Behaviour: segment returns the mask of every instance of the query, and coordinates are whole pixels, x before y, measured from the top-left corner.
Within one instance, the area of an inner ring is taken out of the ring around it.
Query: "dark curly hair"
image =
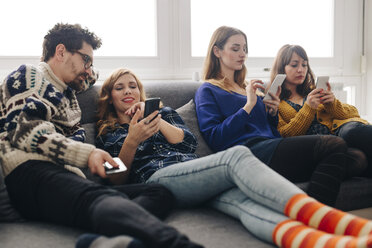
[[[80,24],[69,24],[57,23],[44,37],[43,48],[42,61],[47,62],[55,53],[55,49],[58,44],[63,44],[68,51],[75,51],[81,49],[84,41],[93,47],[93,51],[97,49],[102,45],[101,39],[87,29],[82,28]]]

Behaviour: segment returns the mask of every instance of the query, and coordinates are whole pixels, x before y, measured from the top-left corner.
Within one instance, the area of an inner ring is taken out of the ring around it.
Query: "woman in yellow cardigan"
[[[329,83],[327,82],[328,90],[316,89],[314,81],[314,75],[310,67],[308,57],[305,50],[301,46],[295,45],[284,45],[279,51],[275,60],[271,73],[271,83],[277,74],[286,74],[286,79],[282,85],[282,90],[280,95],[279,116],[278,130],[283,137],[297,136],[302,135],[336,135],[342,137],[347,143],[351,147],[359,149],[365,153],[369,165],[366,174],[372,175],[372,143],[372,126],[365,120],[360,118],[357,110],[354,106],[343,103],[336,99],[332,91]],[[353,152],[360,152],[356,150]]]

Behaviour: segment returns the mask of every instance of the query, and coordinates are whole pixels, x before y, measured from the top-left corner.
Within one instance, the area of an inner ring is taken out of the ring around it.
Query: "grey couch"
[[[209,248],[246,247],[271,247],[273,246],[259,240],[253,236],[236,220],[228,216],[218,212],[206,206],[202,206],[194,209],[184,209],[174,210],[166,220],[166,222],[175,227],[195,241],[200,243]],[[18,223],[0,223],[0,247],[4,248],[25,247],[51,247],[55,248],[64,247],[73,247],[78,236],[86,231],[46,223],[32,222],[27,221]],[[192,101],[195,91],[201,84],[197,82],[188,82],[144,82],[145,87],[148,97],[161,97],[165,106],[170,106],[178,111],[185,122],[194,134],[196,134],[199,143],[197,152],[201,157],[210,154],[211,152],[204,142],[200,135],[196,121],[195,106]],[[364,208],[372,206],[372,179],[362,178],[354,178],[343,183],[340,194],[337,201],[337,207],[344,210],[350,210]],[[81,109],[82,109],[82,123],[87,132],[87,142],[93,143],[95,135],[95,112],[98,94],[100,86],[96,85],[91,89],[84,93],[78,96]],[[89,179],[96,180],[98,179],[89,175]],[[307,184],[302,184],[301,187],[305,188]]]

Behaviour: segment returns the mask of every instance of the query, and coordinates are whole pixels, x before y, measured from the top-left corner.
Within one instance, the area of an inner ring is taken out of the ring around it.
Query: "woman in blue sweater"
[[[270,93],[272,100],[264,100],[256,95],[257,89],[265,90],[262,82],[258,80],[245,81],[246,69],[244,64],[247,53],[247,42],[246,35],[238,29],[223,26],[216,30],[211,39],[204,67],[204,78],[205,82],[198,90],[195,97],[197,115],[200,130],[208,145],[216,152],[238,145],[244,145],[250,148],[253,154],[270,167],[291,181],[296,183],[310,181],[307,192],[311,196],[329,205],[334,205],[338,194],[341,182],[347,175],[350,168],[365,168],[366,164],[365,158],[360,151],[355,152],[350,150],[341,138],[333,136],[300,136],[283,139],[277,130],[280,86],[275,95]]]
[[[189,207],[208,202],[215,208],[240,220],[248,230],[261,239],[282,247],[292,247],[292,237],[296,237],[296,243],[301,242],[302,247],[313,247],[313,242],[319,242],[318,247],[331,247],[329,243],[355,247],[372,244],[368,235],[372,230],[372,222],[359,218],[324,205],[307,195],[301,190],[258,160],[247,147],[237,146],[215,154],[197,159],[194,153],[196,146],[195,137],[186,127],[177,112],[167,106],[142,119],[145,96],[143,85],[131,71],[124,69],[118,69],[105,80],[100,95],[98,114],[100,118],[98,124],[99,134],[97,138],[97,146],[106,150],[114,157],[120,157],[127,167],[127,171],[112,178],[114,183],[137,182],[158,182],[167,187],[174,194],[178,207]],[[306,235],[296,235],[305,230]],[[355,225],[361,228],[355,231]]]

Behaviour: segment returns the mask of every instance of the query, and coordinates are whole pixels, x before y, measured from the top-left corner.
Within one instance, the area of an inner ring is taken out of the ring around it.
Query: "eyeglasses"
[[[92,59],[89,55],[82,53],[78,51],[73,51],[79,54],[82,58],[84,62],[84,67],[85,69],[89,69],[89,68],[93,67]]]

